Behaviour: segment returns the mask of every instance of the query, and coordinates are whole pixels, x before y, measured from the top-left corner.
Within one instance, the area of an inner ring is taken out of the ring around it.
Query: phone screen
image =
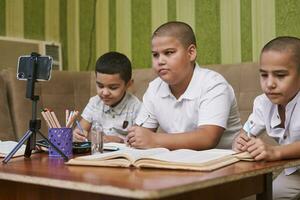
[[[48,56],[41,56],[37,57],[36,79],[36,80],[41,81],[43,81],[50,80],[51,76],[52,65],[53,61],[52,57]],[[28,56],[20,56],[18,62],[18,68],[17,75],[17,79],[22,80],[26,80],[29,78],[30,78],[32,68],[34,64],[34,57]]]

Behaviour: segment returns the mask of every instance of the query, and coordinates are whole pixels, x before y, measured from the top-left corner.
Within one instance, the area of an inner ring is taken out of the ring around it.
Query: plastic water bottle
[[[100,123],[98,122],[93,122],[91,130],[91,153],[94,154],[99,153],[103,153],[103,129]]]

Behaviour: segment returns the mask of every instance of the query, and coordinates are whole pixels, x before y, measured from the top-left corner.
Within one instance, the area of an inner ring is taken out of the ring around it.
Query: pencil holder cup
[[[55,145],[60,150],[68,157],[72,157],[72,129],[70,128],[52,128],[48,129],[48,137],[51,143]],[[49,156],[52,157],[61,157],[61,156],[50,144],[49,146]]]

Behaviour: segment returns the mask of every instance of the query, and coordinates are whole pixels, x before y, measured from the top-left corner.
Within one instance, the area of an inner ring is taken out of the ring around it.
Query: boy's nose
[[[163,56],[159,56],[158,61],[159,66],[160,65],[164,65],[166,62],[165,63],[165,58]]]
[[[106,96],[110,94],[109,90],[107,88],[103,88],[102,91],[102,95],[105,95]]]
[[[276,83],[274,79],[271,77],[270,76],[267,80],[267,87],[270,88],[275,88],[276,87]]]

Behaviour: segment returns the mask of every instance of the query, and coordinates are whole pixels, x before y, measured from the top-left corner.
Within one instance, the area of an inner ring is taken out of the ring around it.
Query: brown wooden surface
[[[32,155],[29,159],[22,157],[11,159],[8,164],[0,164],[0,195],[0,199],[19,199],[17,197],[23,195],[23,200],[25,191],[31,190],[31,199],[38,199],[46,193],[47,198],[42,199],[53,199],[57,198],[57,194],[65,195],[74,199],[96,199],[100,196],[104,199],[119,199],[120,197],[142,199],[157,199],[162,198],[183,199],[189,195],[196,197],[200,195],[206,195],[208,199],[214,199],[219,195],[232,199],[258,193],[264,192],[266,185],[265,186],[266,175],[270,176],[270,172],[288,166],[300,165],[300,160],[295,160],[275,162],[239,162],[212,172],[204,172],[150,169],[118,168],[94,167],[72,166],[64,165],[63,160],[53,159],[49,159],[46,153]],[[14,194],[10,197],[8,194]]]

